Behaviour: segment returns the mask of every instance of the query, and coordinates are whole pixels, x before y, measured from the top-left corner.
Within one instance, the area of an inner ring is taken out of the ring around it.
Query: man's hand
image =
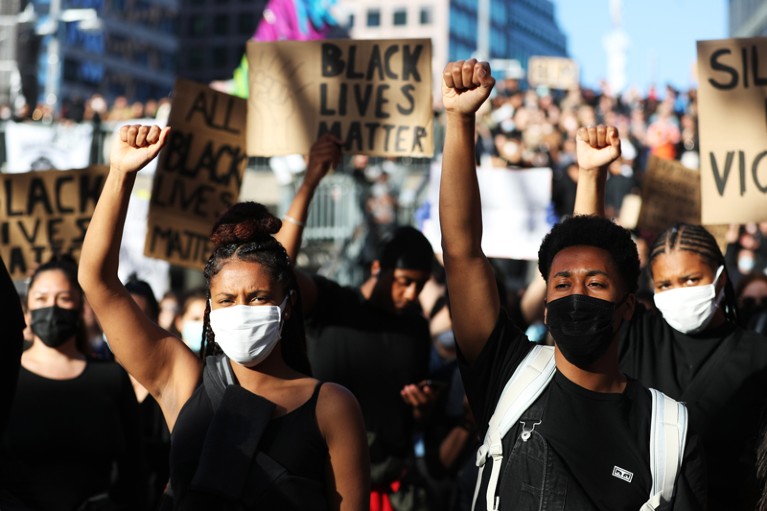
[[[315,141],[310,150],[304,181],[306,185],[316,187],[325,176],[330,169],[337,167],[342,154],[341,147],[344,141],[332,134],[326,133]]]
[[[490,67],[487,62],[479,62],[475,59],[448,63],[443,72],[443,83],[442,88],[443,104],[447,112],[465,115],[473,115],[488,98],[496,80],[492,77]]]
[[[122,127],[113,139],[110,157],[110,167],[126,174],[139,171],[156,156],[165,144],[171,128],[167,127],[162,129],[157,126],[131,125]]]
[[[617,159],[621,154],[620,140],[617,129],[612,126],[597,125],[599,126],[587,128],[583,127],[577,131],[576,140],[576,147],[577,161],[580,169],[585,170],[595,170],[606,169],[608,165]]]

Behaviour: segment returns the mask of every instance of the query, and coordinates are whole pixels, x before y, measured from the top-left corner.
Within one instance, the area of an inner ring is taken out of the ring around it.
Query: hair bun
[[[213,227],[209,240],[217,247],[234,243],[240,244],[252,241],[262,237],[274,235],[280,230],[282,223],[278,218],[271,214],[264,205],[254,202],[242,202],[234,205],[221,216]]]

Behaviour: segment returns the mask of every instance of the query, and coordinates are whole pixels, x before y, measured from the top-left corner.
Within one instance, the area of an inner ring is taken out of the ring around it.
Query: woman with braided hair
[[[707,459],[709,509],[754,510],[759,495],[755,466],[760,427],[767,402],[767,338],[742,328],[737,321],[737,302],[722,253],[714,237],[703,226],[691,224],[675,224],[663,231],[651,246],[648,261],[654,292],[655,311],[637,307],[631,321],[624,325],[619,351],[621,371],[687,405],[690,426],[699,436]],[[581,165],[574,213],[604,216],[604,192],[606,169]],[[593,129],[598,139],[608,143],[613,128],[600,126]],[[586,136],[586,127],[578,137],[578,145]]]
[[[310,377],[292,267],[284,249],[273,237],[282,223],[258,203],[236,204],[218,220],[211,236],[213,252],[204,270],[209,298],[204,317],[204,339],[201,357],[196,356],[183,342],[145,317],[117,278],[118,253],[128,200],[137,171],[158,154],[168,136],[168,128],[132,126],[122,128],[112,146],[110,171],[82,247],[80,280],[118,360],[158,400],[172,434],[169,492],[176,510],[206,509],[357,510],[367,507],[368,477],[366,439],[358,405],[352,394],[337,384],[321,383]]]

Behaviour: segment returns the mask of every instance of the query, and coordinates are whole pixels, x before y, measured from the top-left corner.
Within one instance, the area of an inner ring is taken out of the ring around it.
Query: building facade
[[[449,61],[465,59],[475,56],[492,61],[516,61],[526,70],[529,57],[539,55],[567,57],[567,38],[556,23],[553,1],[549,0],[395,0],[384,3],[374,0],[340,0],[336,12],[337,20],[348,28],[351,37],[357,39],[396,38],[431,38],[432,42],[434,76],[438,78],[445,64]]]
[[[741,38],[746,37],[767,36],[767,3],[762,0],[729,0],[729,33],[731,37],[737,37]]]

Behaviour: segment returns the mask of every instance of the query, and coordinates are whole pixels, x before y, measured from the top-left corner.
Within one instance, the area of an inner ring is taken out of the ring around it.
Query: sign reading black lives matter
[[[79,170],[30,172],[17,174],[0,174],[0,252],[13,279],[21,280],[28,277],[28,272],[58,254],[69,254],[78,260],[84,236],[101,192],[108,170],[104,165]]]
[[[153,183],[144,252],[147,256],[166,260],[177,265],[199,270],[203,268],[210,254],[209,236],[212,227],[218,217],[237,201],[247,161],[245,150],[246,100],[216,91],[204,85],[180,79],[175,85],[168,123],[172,131],[159,157]]]
[[[430,39],[402,39],[398,40],[350,40],[247,42],[249,72],[248,127],[248,155],[268,156],[298,153],[306,154],[315,140],[328,131],[343,140],[345,151],[376,156],[403,156],[430,157],[433,153],[433,120],[431,54]]]
[[[702,220],[703,224],[730,223],[742,223],[767,220],[767,38],[751,38],[703,41],[697,41],[699,90],[698,91],[701,174]]]

